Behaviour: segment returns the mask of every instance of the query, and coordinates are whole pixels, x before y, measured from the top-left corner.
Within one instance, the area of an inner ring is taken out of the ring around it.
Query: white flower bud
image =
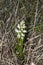
[[[21,37],[22,40],[24,37]]]
[[[21,26],[26,23],[25,22],[23,19],[20,24]]]

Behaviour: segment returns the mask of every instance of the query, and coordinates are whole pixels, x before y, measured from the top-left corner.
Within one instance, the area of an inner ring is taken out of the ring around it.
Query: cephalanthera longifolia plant
[[[20,23],[20,24],[17,25],[17,28],[15,28],[16,35],[18,40],[18,44],[16,48],[16,50],[18,53],[18,57],[20,60],[23,56],[23,41],[25,36],[26,30],[25,21],[23,19]]]

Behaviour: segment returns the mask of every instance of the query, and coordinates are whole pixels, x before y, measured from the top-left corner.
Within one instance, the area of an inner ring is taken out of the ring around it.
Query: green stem
[[[20,38],[19,40],[19,44],[18,45],[17,50],[19,53],[18,57],[19,59],[23,58],[23,39]]]

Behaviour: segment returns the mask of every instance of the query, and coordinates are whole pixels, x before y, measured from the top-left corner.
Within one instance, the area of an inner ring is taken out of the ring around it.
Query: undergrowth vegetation
[[[0,65],[43,65],[43,0],[0,0]]]

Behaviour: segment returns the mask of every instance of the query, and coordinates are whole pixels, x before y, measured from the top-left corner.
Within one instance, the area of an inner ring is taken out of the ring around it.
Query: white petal
[[[19,23],[17,27],[20,29],[20,26]]]
[[[22,32],[21,36],[24,37],[25,36]]]
[[[28,31],[24,30],[22,31],[25,33]]]
[[[14,29],[16,30],[14,31],[18,33],[20,31],[18,29]]]

